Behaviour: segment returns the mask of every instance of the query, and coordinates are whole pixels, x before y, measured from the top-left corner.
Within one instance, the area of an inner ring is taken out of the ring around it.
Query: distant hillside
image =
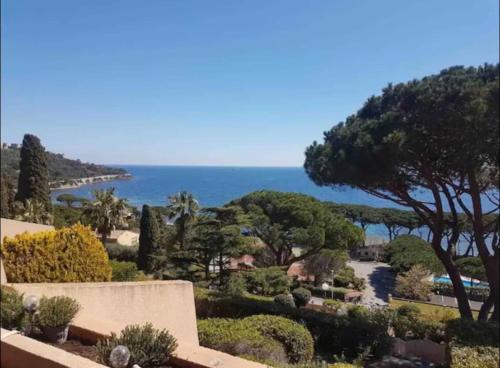
[[[61,181],[73,179],[107,175],[117,175],[126,174],[127,170],[89,163],[84,163],[79,160],[74,160],[66,158],[61,154],[48,152],[49,181]],[[20,148],[1,148],[1,172],[16,181],[18,176],[20,156]]]

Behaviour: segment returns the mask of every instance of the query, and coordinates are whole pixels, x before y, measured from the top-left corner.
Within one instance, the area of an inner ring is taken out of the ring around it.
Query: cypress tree
[[[15,197],[15,201],[20,201],[24,203],[27,199],[35,200],[43,204],[48,213],[51,208],[48,171],[47,158],[47,154],[38,137],[27,133],[24,137],[21,150],[20,170],[18,182],[18,190]]]
[[[158,241],[158,225],[154,211],[147,205],[143,205],[140,224],[140,228],[139,245],[137,263],[138,268],[146,272],[150,272],[151,256],[156,249]]]

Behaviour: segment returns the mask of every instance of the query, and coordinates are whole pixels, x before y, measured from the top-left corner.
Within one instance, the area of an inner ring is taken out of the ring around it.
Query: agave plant
[[[18,201],[14,203],[14,219],[21,221],[50,225],[53,221],[53,217],[47,210],[43,203],[35,199],[28,199],[23,202]]]

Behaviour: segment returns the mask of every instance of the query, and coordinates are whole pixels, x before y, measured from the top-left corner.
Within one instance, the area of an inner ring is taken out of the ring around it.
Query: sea
[[[138,165],[112,165],[125,169],[132,175],[132,179],[110,181],[91,184],[76,188],[52,191],[53,201],[60,193],[71,193],[77,196],[91,198],[93,190],[114,187],[117,195],[122,198],[126,198],[130,204],[139,208],[144,204],[156,206],[167,206],[169,196],[184,190],[193,194],[197,199],[202,207],[208,207],[221,206],[248,193],[259,190],[271,190],[302,193],[310,195],[320,200],[329,201],[345,204],[359,204],[377,207],[386,207],[403,208],[390,201],[381,199],[368,194],[358,189],[348,187],[334,188],[318,186],[310,180],[302,167],[226,167],[204,166],[160,166]],[[367,230],[367,234],[387,238],[387,229],[381,225],[370,225]]]

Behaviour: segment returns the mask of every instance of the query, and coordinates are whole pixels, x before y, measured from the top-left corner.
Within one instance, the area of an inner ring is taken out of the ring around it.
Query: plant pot
[[[50,342],[60,344],[64,344],[62,343],[66,342],[68,336],[69,326],[52,327],[46,326],[44,326],[41,328],[45,338]]]

